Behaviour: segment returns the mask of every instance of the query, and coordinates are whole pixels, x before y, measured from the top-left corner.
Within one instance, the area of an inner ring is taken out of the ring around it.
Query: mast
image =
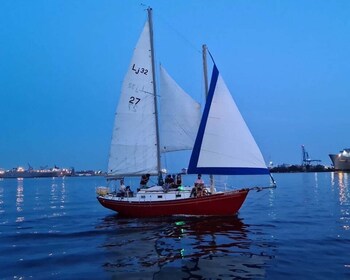
[[[158,175],[162,174],[161,173],[161,166],[160,151],[160,147],[159,142],[160,144],[159,133],[158,113],[157,102],[157,94],[155,72],[154,48],[153,33],[153,31],[152,8],[148,6],[147,10],[148,14],[148,18],[150,34],[151,57],[152,67],[153,90],[154,94],[154,100],[155,120],[156,131],[157,151],[157,163]]]
[[[202,45],[202,53],[203,63],[204,81],[205,93],[205,97],[207,97],[208,93],[208,82],[207,65],[207,47],[204,43],[204,45]],[[214,177],[211,173],[209,176],[210,180],[210,191],[213,195],[214,191]]]

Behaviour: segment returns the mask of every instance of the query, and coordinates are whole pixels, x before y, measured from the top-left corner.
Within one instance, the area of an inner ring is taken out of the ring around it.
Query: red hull
[[[106,199],[101,196],[97,198],[102,206],[117,212],[122,216],[133,217],[151,217],[160,216],[183,215],[204,215],[223,216],[236,214],[244,202],[249,191],[247,188],[242,190],[234,191],[193,198],[156,202],[139,202],[119,201]]]

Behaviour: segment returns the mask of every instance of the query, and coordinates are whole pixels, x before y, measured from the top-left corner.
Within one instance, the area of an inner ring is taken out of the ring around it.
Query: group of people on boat
[[[181,174],[173,175],[169,174],[165,177],[164,181],[162,175],[159,176],[158,181],[158,185],[163,187],[163,190],[166,192],[171,189],[176,189],[182,185],[182,179]],[[150,174],[145,174],[141,176],[140,185],[139,189],[144,189],[148,188],[148,183],[150,178]]]
[[[182,186],[182,179],[181,174],[173,175],[168,174],[165,178],[165,183],[164,181],[163,188],[166,193],[169,190],[173,189],[177,189]]]
[[[164,192],[168,192],[170,190],[176,190],[182,186],[182,179],[181,174],[174,175],[168,174],[163,181],[162,175],[159,177],[158,184],[163,187]],[[192,189],[191,193],[191,197],[199,197],[207,194],[201,174],[198,174],[197,178],[194,183],[194,187]],[[124,179],[120,179],[119,195],[125,197],[129,197],[134,196],[130,186],[125,186]],[[145,174],[141,176],[140,182],[140,186],[137,191],[148,188],[148,183],[150,179],[150,174]]]

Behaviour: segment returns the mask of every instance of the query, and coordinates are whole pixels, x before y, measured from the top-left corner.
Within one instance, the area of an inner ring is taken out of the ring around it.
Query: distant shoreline
[[[273,173],[297,173],[324,172],[350,172],[350,170],[336,169],[333,167],[328,167],[321,165],[314,165],[316,166],[311,165],[307,166],[303,165],[280,165],[282,166],[278,166],[269,168],[270,172]]]

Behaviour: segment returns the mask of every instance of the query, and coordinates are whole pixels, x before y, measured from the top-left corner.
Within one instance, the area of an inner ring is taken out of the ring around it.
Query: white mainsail
[[[170,76],[164,68],[160,65],[160,130],[161,152],[167,152],[183,150],[192,150],[198,129],[201,115],[200,104],[197,102],[182,89]]]
[[[215,64],[205,107],[203,115],[188,169],[188,173],[192,174],[196,173],[211,174],[269,174],[269,173],[260,150],[257,145],[251,133],[239,111],[229,91]]]
[[[139,175],[148,173],[152,175],[158,174],[157,153],[157,141],[155,119],[154,96],[153,88],[151,47],[149,22],[147,21],[144,27],[133,54],[129,68],[123,82],[121,93],[116,112],[108,165],[108,172],[109,176],[128,176]]]

